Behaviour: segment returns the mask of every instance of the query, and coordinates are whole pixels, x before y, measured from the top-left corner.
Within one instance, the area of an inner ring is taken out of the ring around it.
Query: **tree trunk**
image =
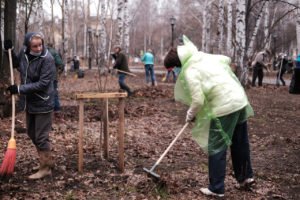
[[[264,23],[264,39],[265,37],[264,41],[265,41],[264,43],[266,48],[269,48],[269,26],[270,14],[270,10],[269,1],[265,2],[266,6],[265,4],[265,9],[264,16],[265,14]]]
[[[297,23],[296,21],[297,25],[296,23],[297,39],[297,52],[299,55],[300,51],[300,9],[298,9],[297,12]],[[300,1],[298,1],[298,5],[300,8]]]
[[[118,5],[118,9],[117,7],[118,12],[117,16],[118,26],[118,31],[116,37],[116,44],[121,46],[123,45],[122,41],[123,43],[123,32],[124,22],[123,20],[124,14],[123,10],[124,6],[124,0],[119,0],[117,1]]]
[[[51,36],[52,37],[51,39],[52,44],[53,42],[53,47],[55,47],[55,37],[54,22],[54,0],[50,0],[51,6],[51,28],[52,32]]]
[[[11,39],[14,45],[15,44],[16,34],[16,19],[17,1],[15,0],[5,0],[4,17],[4,40]],[[4,94],[5,91],[7,86],[10,82],[9,81],[10,73],[9,62],[7,56],[4,56],[2,65],[0,67],[0,77],[1,75],[0,84],[0,94]],[[10,114],[10,109],[11,107],[7,100],[7,96],[3,95],[0,95],[0,117],[8,117]]]
[[[254,30],[250,39],[249,45],[248,47],[247,54],[245,54],[249,57],[247,58],[251,58],[253,57],[254,49],[254,44],[257,34],[260,24],[262,17],[262,12],[266,3],[267,2],[263,2],[263,4],[260,10],[256,19],[256,21],[255,25]]]
[[[204,4],[203,15],[203,19],[202,36],[202,51],[209,53],[210,51],[210,35],[211,15],[210,11],[211,9],[211,4],[212,6],[211,0],[205,0]]]
[[[43,33],[43,29],[44,17],[43,13],[45,13],[41,11],[43,11],[43,1],[38,1],[37,11],[38,29],[39,32]]]
[[[104,0],[101,5],[101,9],[100,22],[100,60],[104,62],[106,50],[107,46],[107,42],[106,25],[106,0]]]
[[[233,0],[228,0],[227,11],[228,12],[227,17],[228,17],[227,22],[227,36],[226,47],[228,56],[231,57],[233,52],[232,49],[232,24],[233,14],[232,12]]]
[[[130,25],[129,27],[130,21],[129,17],[128,4],[128,0],[124,0],[124,8],[123,6],[124,10],[124,49],[126,54],[128,55],[129,53],[129,47],[130,37],[129,33]]]
[[[218,45],[218,52],[221,54],[223,54],[224,48],[223,49],[224,45],[224,0],[219,0],[219,5],[218,9],[219,13],[218,22],[218,32],[219,36],[218,40],[219,38]]]
[[[239,72],[239,78],[242,84],[245,85],[247,80],[247,68],[244,64],[245,54],[246,36],[245,34],[246,22],[245,18],[246,4],[245,0],[237,0],[236,3],[236,50],[236,54],[235,58],[240,71]]]
[[[68,24],[68,0],[63,0],[62,3],[62,44],[63,60],[65,64],[65,73],[67,73],[67,66],[68,48],[68,30],[67,32]]]

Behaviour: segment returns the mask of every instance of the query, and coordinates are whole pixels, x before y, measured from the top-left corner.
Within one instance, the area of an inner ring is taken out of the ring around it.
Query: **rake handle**
[[[12,119],[11,138],[14,138],[15,132],[14,134],[15,126],[15,95],[12,95]],[[13,72],[12,59],[12,49],[8,49],[9,60],[10,72],[11,85],[14,85],[14,76]]]
[[[161,161],[171,148],[183,132],[185,130],[189,123],[186,123],[180,131],[169,145],[162,155],[160,157],[152,167],[150,170],[151,171],[153,171],[156,167]]]

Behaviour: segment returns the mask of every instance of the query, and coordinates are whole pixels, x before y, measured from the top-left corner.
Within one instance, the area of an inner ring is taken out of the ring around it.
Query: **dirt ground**
[[[36,181],[28,181],[27,176],[34,172],[32,168],[37,165],[37,154],[34,147],[24,131],[24,113],[17,113],[17,158],[14,176],[10,178],[1,178],[0,183],[0,199],[58,199],[79,199],[208,199],[200,193],[200,188],[208,185],[208,175],[207,156],[192,139],[189,127],[156,169],[157,173],[161,175],[161,180],[157,182],[150,178],[143,172],[143,167],[150,168],[169,144],[184,124],[187,107],[173,100],[173,83],[161,83],[156,87],[147,87],[144,82],[144,77],[141,73],[138,77],[128,77],[127,82],[135,91],[134,96],[126,99],[125,118],[125,173],[119,173],[117,165],[118,161],[117,140],[116,136],[118,119],[117,101],[112,99],[109,103],[110,133],[109,159],[105,160],[100,150],[101,120],[102,105],[100,101],[87,101],[85,105],[84,172],[81,174],[77,172],[78,148],[78,105],[75,99],[75,93],[91,91],[97,91],[98,86],[103,87],[103,80],[99,83],[96,70],[86,71],[84,79],[78,79],[72,74],[60,79],[60,94],[62,106],[62,111],[55,117],[51,137],[56,165],[51,177]],[[288,87],[276,87],[269,84],[261,88],[252,88],[247,90],[248,97],[255,111],[255,116],[249,120],[249,133],[251,148],[252,163],[255,175],[256,183],[251,190],[238,190],[233,176],[229,152],[227,158],[228,162],[225,184],[225,199],[300,199],[300,96],[288,94]],[[0,130],[0,152],[5,152],[10,133],[11,124],[10,119],[1,119]],[[109,76],[107,80],[107,87],[109,91],[118,91],[117,78]],[[0,162],[5,154],[0,153]]]

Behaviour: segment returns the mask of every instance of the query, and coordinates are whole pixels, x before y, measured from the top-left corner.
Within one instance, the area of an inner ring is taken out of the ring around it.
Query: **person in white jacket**
[[[247,119],[253,112],[243,88],[235,75],[230,68],[230,58],[220,55],[207,54],[197,50],[196,46],[184,35],[183,40],[184,44],[177,47],[177,49],[171,49],[166,56],[164,62],[164,66],[181,66],[181,72],[177,80],[174,91],[175,99],[189,106],[186,117],[186,122],[190,122],[195,120],[195,126],[192,131],[193,137],[198,143],[209,155],[209,184],[208,188],[201,188],[201,192],[207,195],[223,197],[225,189],[224,184],[226,164],[226,152],[228,147],[230,147],[235,177],[240,186],[246,187],[251,185],[254,181],[250,158],[250,149],[248,140],[247,123]]]

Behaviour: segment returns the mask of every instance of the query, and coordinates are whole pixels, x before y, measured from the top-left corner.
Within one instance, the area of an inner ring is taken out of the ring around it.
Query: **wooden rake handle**
[[[11,138],[14,138],[15,132],[14,133],[15,127],[15,95],[12,95],[12,119]],[[14,85],[14,76],[13,72],[12,57],[12,49],[8,49],[9,61],[10,69],[10,73],[11,85]]]

